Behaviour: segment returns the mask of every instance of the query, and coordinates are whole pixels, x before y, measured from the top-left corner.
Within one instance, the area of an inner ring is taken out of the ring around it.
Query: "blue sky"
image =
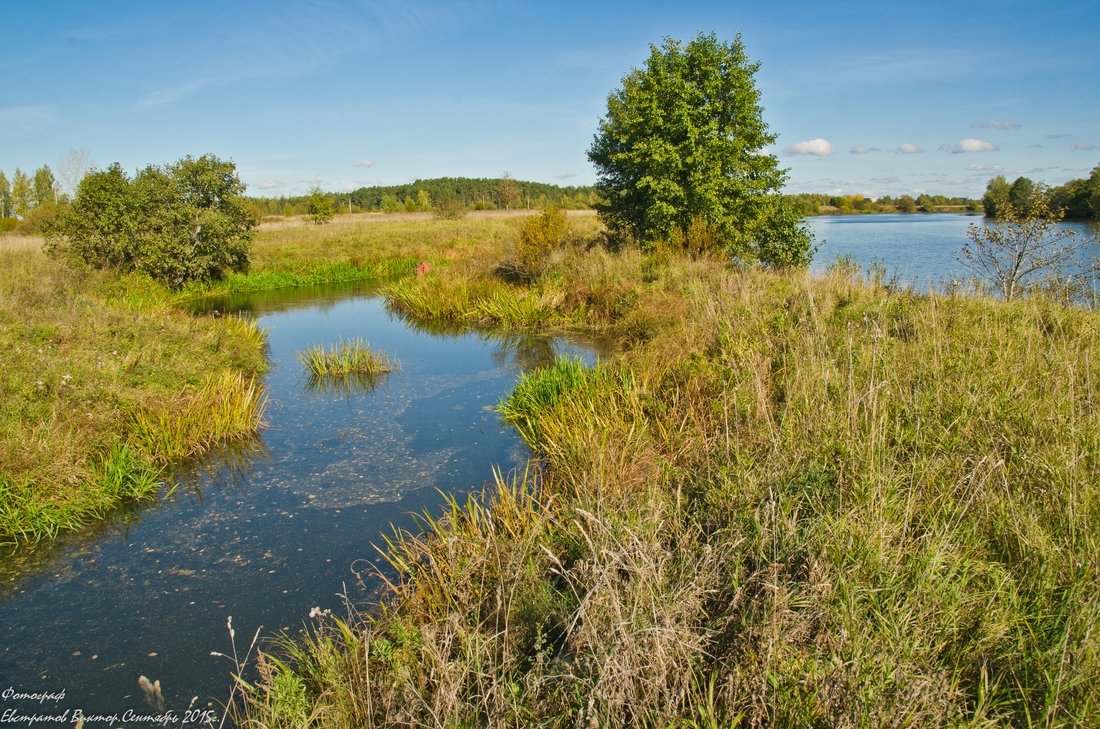
[[[211,2],[6,2],[0,48],[0,171],[57,165],[70,149],[83,149],[99,167],[118,161],[128,170],[210,152],[235,161],[251,195],[299,194],[314,185],[334,191],[438,176],[513,177],[562,184],[591,184],[596,175],[585,155],[610,92],[663,36],[686,39],[711,30],[727,40],[740,32],[751,57],[763,64],[757,77],[767,121],[780,138],[771,149],[790,170],[788,190],[872,195],[928,192],[979,196],[991,175],[1025,175],[1054,185],[1086,174],[1100,162],[1100,1],[919,3],[849,2],[422,2],[418,0]]]

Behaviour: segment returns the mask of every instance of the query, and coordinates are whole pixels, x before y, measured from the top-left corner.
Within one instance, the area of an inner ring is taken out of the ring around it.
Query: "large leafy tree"
[[[772,265],[803,265],[811,256],[811,237],[798,223],[798,215],[779,195],[787,173],[765,148],[777,140],[766,125],[754,76],[760,65],[749,60],[739,34],[731,43],[720,42],[714,34],[701,34],[687,44],[666,37],[661,47],[653,45],[644,69],[635,69],[623,78],[622,87],[608,95],[607,110],[588,154],[599,174],[597,188],[606,202],[598,209],[611,232],[632,237],[644,245],[689,240],[691,231],[707,231],[705,237],[744,261],[759,260]]]
[[[226,272],[247,270],[254,217],[243,196],[244,186],[237,177],[234,164],[209,155],[196,158],[189,157],[166,167],[148,166],[131,180],[118,164],[84,176],[71,205],[63,209],[47,230],[48,252],[94,267],[143,272],[173,288],[190,282],[220,279]]]

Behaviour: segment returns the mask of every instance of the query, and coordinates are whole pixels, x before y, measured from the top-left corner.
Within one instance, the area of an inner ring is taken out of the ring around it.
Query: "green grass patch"
[[[315,345],[297,353],[298,360],[302,363],[312,380],[317,380],[355,378],[373,380],[396,369],[398,365],[396,361],[384,353],[372,349],[368,343],[359,337],[348,340],[343,340],[327,348],[323,345]]]

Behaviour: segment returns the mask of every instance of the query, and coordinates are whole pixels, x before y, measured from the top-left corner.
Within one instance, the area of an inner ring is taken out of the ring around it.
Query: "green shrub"
[[[234,164],[207,154],[197,159],[189,157],[167,167],[148,166],[131,180],[117,163],[105,170],[91,173],[80,184],[74,201],[46,224],[47,252],[79,265],[144,273],[174,289],[193,281],[208,281],[222,278],[229,271],[246,271],[255,219],[243,196],[244,186],[237,177]]]
[[[324,224],[332,220],[335,215],[335,208],[332,199],[321,191],[320,188],[315,187],[311,191],[310,197],[308,203],[308,218],[311,223],[318,225]]]
[[[516,267],[521,276],[530,279],[537,278],[545,271],[551,252],[562,245],[569,230],[569,225],[564,211],[559,205],[549,208],[540,215],[527,218],[521,230],[516,249]]]

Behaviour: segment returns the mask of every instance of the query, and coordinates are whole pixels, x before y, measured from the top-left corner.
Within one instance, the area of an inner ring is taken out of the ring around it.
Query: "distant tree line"
[[[57,208],[71,200],[79,183],[93,166],[85,150],[70,149],[58,162],[56,174],[46,163],[29,174],[17,167],[10,177],[0,169],[0,232],[15,230],[27,233],[39,232],[45,221],[52,217]]]
[[[593,207],[599,200],[595,188],[590,186],[561,186],[544,183],[515,180],[509,177],[495,178],[433,178],[400,185],[363,187],[351,192],[327,194],[337,212],[435,212],[439,209],[494,210],[538,208],[557,206],[568,209],[585,209]],[[316,208],[316,189],[308,194],[297,196],[263,197],[250,198],[255,210],[259,215],[287,215],[310,214],[311,199]]]
[[[34,230],[39,219],[47,216],[62,199],[62,193],[54,175],[48,165],[44,165],[29,175],[17,167],[10,179],[0,169],[0,232],[19,228],[28,232]]]
[[[906,194],[895,197],[887,195],[877,198],[870,198],[859,194],[845,195],[832,195],[820,193],[799,193],[786,196],[788,200],[802,216],[829,214],[852,214],[898,212],[904,213],[925,212],[958,212],[969,211],[974,212],[982,210],[982,201],[965,197],[923,194],[916,197]]]
[[[1022,176],[1010,184],[1004,176],[997,176],[989,181],[982,202],[986,214],[995,217],[1002,217],[1010,208],[1018,214],[1029,215],[1033,206],[1040,203],[1054,213],[1069,219],[1100,219],[1100,164],[1093,168],[1089,177],[1071,180],[1060,186],[1048,187]]]

